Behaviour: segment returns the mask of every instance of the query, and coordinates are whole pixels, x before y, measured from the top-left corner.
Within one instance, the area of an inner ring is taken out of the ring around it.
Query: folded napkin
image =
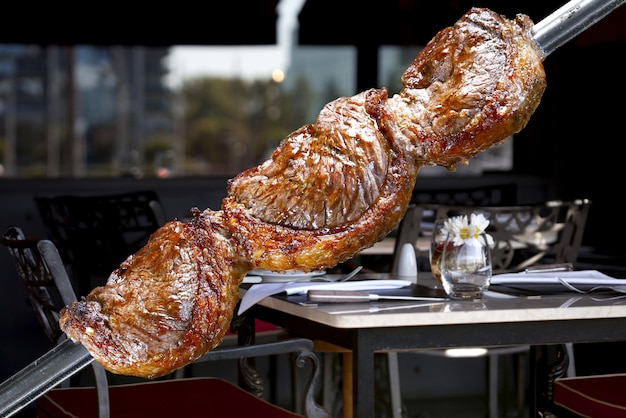
[[[305,294],[310,289],[337,290],[371,290],[392,289],[399,288],[411,285],[411,281],[407,280],[387,279],[377,279],[375,280],[368,280],[340,282],[306,282],[268,283],[254,284],[247,290],[241,301],[238,313],[240,315],[258,302],[267,297],[284,292],[289,295],[296,294]]]
[[[605,274],[595,270],[582,270],[579,271],[528,272],[499,274],[491,276],[491,285],[498,286],[498,285],[536,291],[571,291],[564,286],[559,280],[560,278],[582,290],[587,290],[595,286],[626,286],[626,280],[611,277]]]

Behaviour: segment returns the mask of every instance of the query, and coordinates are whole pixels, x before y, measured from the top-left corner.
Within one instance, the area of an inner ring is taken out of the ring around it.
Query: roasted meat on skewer
[[[545,86],[545,76],[541,62],[543,57],[530,36],[532,23],[527,16],[520,15],[512,22],[486,9],[472,9],[452,27],[442,30],[420,53],[402,77],[404,87],[400,94],[388,99],[386,90],[373,89],[349,98],[340,98],[329,104],[321,111],[315,124],[304,127],[287,137],[267,162],[240,174],[231,181],[224,205],[234,236],[240,246],[248,250],[256,268],[280,271],[294,269],[309,271],[333,266],[372,245],[392,230],[403,216],[413,189],[417,173],[423,165],[441,165],[450,169],[523,129],[538,105]]]
[[[221,212],[195,210],[193,219],[186,223],[171,221],[155,232],[145,247],[124,261],[118,269],[112,273],[105,286],[96,288],[82,301],[68,305],[65,309],[61,322],[67,335],[81,342],[109,371],[127,375],[155,377],[184,366],[219,343],[228,329],[238,297],[237,287],[250,267],[249,261],[240,257],[229,235]]]
[[[524,128],[539,102],[545,87],[543,56],[530,35],[532,23],[525,14],[509,20],[487,9],[473,8],[453,26],[438,33],[419,54],[403,76],[404,90],[388,99],[386,89],[372,89],[350,97],[339,98],[325,106],[314,123],[301,128],[285,138],[268,161],[231,179],[221,211],[197,210],[187,225],[173,220],[156,232],[144,248],[128,258],[110,277],[105,286],[94,289],[84,300],[67,306],[62,314],[61,327],[71,339],[81,342],[99,362],[112,372],[152,378],[173,372],[219,344],[232,317],[237,295],[237,288],[246,272],[254,267],[277,271],[326,269],[350,258],[379,241],[399,223],[407,207],[418,171],[423,165],[439,165],[452,169]]]

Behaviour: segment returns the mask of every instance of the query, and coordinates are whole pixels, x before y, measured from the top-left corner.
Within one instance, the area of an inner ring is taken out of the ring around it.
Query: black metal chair
[[[471,206],[497,206],[512,205],[517,202],[517,185],[514,183],[492,184],[475,187],[455,188],[444,188],[428,189],[420,188],[417,184],[412,193],[411,203],[419,205],[424,204],[456,205]]]
[[[78,294],[84,297],[94,286],[104,284],[111,272],[117,268],[122,261],[145,245],[150,235],[166,222],[163,207],[157,194],[149,189],[126,193],[106,195],[84,196],[67,195],[51,197],[39,196],[34,198],[42,220],[49,232],[49,237],[56,245],[65,263],[71,267],[71,274]]]
[[[66,305],[77,300],[72,284],[55,245],[50,240],[27,239],[19,227],[11,226],[6,231],[0,241],[9,251],[12,257],[19,276],[25,288],[27,296],[40,323],[53,347],[67,338],[59,326],[59,312]],[[109,403],[106,372],[99,363],[93,362],[92,367],[95,380],[95,393],[98,399],[97,405],[98,417],[102,418],[109,417]],[[63,385],[67,386],[69,382],[65,381]]]
[[[416,243],[418,239],[429,239],[432,226],[435,219],[447,218],[461,214],[482,213],[491,222],[487,231],[494,239],[495,243],[492,249],[492,259],[494,273],[521,271],[532,265],[543,263],[576,263],[580,250],[591,201],[587,199],[578,199],[570,201],[552,200],[535,204],[503,206],[494,205],[484,206],[475,206],[432,204],[411,205],[402,221],[396,238],[394,254],[397,254],[404,243]],[[398,257],[395,256],[392,269],[397,270]]]
[[[236,360],[241,377],[237,385],[223,378],[205,377],[178,378],[177,372],[162,380],[151,381],[138,378],[127,384],[109,384],[110,376],[99,363],[92,361],[95,379],[94,386],[69,386],[67,379],[61,387],[38,392],[42,380],[46,378],[37,368],[46,362],[40,359],[31,364],[34,374],[26,373],[24,378],[29,381],[4,383],[0,384],[0,415],[7,411],[17,411],[36,398],[38,416],[53,417],[108,417],[125,416],[142,417],[167,416],[194,417],[210,411],[211,416],[223,417],[238,416],[251,416],[281,418],[307,417],[316,418],[328,417],[327,412],[316,403],[315,399],[319,376],[319,361],[313,351],[313,342],[305,339],[286,339],[234,347],[223,344],[194,362],[191,366],[209,361]],[[58,325],[60,308],[77,299],[55,244],[48,240],[26,239],[20,228],[14,226],[9,228],[0,240],[9,250],[14,259],[17,270],[26,287],[28,296],[46,334],[54,345],[69,343]],[[277,356],[282,354],[298,354],[293,359],[296,366],[301,368],[310,364],[310,378],[304,388],[306,394],[298,397],[298,404],[291,405],[294,411],[283,408],[265,399],[263,379],[248,358]],[[20,392],[24,386],[33,388],[33,392],[19,399],[11,394],[16,385]],[[233,323],[246,323],[241,317]],[[244,334],[242,339],[247,341],[251,337]],[[7,393],[2,394],[2,388],[7,389]]]
[[[578,256],[591,203],[589,199],[578,199],[570,201],[552,200],[535,204],[503,206],[492,205],[484,206],[477,205],[419,204],[411,204],[399,226],[396,238],[392,271],[397,273],[400,250],[405,243],[416,245],[419,239],[429,241],[434,220],[464,214],[481,213],[491,221],[487,231],[495,239],[492,251],[493,274],[522,271],[529,266],[544,263],[570,263],[574,265]],[[517,383],[518,411],[524,408],[524,384],[525,376],[522,361],[529,351],[528,345],[505,347],[485,348],[483,355],[488,357],[488,382],[489,416],[498,416],[498,401],[497,397],[499,389],[498,372],[499,359],[503,356],[515,355],[522,356],[517,363],[518,378]],[[389,362],[390,386],[399,388],[396,353],[388,353]],[[418,264],[429,268],[421,270],[430,271],[427,249],[420,257],[424,261]],[[446,350],[426,350],[418,353],[442,356],[446,354]],[[393,410],[400,410],[401,406],[395,405]]]

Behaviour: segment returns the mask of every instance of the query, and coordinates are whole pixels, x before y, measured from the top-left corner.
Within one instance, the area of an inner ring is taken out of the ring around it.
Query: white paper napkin
[[[349,281],[345,282],[302,282],[280,283],[264,283],[252,285],[246,292],[242,300],[237,314],[240,315],[258,302],[267,297],[284,292],[289,295],[294,294],[304,294],[310,289],[339,290],[371,290],[392,289],[399,288],[411,285],[411,281],[394,279],[378,279],[374,280]]]

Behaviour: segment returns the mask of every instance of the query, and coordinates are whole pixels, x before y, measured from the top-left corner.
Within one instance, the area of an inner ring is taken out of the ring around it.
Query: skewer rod
[[[546,57],[561,46],[587,29],[626,2],[626,0],[572,0],[567,3],[534,25],[532,31],[534,40],[543,52]]]
[[[14,414],[46,392],[90,364],[94,359],[82,345],[74,343],[70,340],[65,340],[17,373],[0,384],[0,417],[7,417]]]

